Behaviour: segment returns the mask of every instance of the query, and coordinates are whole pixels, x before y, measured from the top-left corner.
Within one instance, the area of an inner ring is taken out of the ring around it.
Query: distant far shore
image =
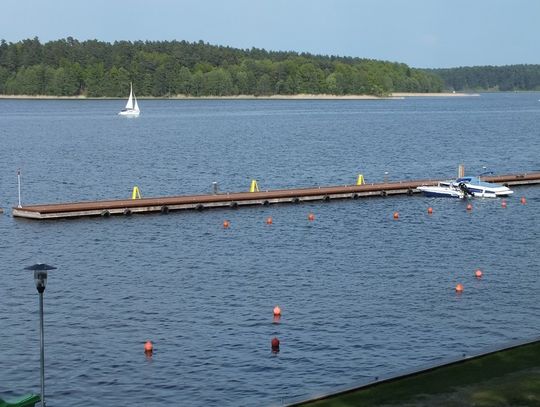
[[[400,99],[408,97],[459,97],[480,96],[476,93],[445,92],[437,93],[406,93],[401,92],[397,93],[392,93],[388,96],[360,95],[342,95],[320,94],[273,95],[267,96],[243,95],[221,96],[203,96],[197,97],[193,96],[179,95],[164,97],[138,97],[139,100],[166,100],[170,99],[175,100],[367,100],[390,99]],[[109,100],[126,99],[122,97],[101,97],[73,96],[28,95],[0,95],[0,99],[33,99],[56,100]]]

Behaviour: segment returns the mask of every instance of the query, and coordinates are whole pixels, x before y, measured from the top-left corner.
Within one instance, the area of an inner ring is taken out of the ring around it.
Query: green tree
[[[196,71],[192,76],[190,88],[190,94],[194,96],[202,96],[204,95],[203,90],[204,92],[204,77],[202,72],[200,71]]]
[[[192,77],[190,70],[184,66],[180,68],[174,80],[174,93],[176,94],[189,95]]]
[[[83,74],[85,86],[85,92],[88,96],[95,97],[103,96],[105,93],[104,81],[105,79],[105,71],[103,63],[99,62],[88,66],[84,71]]]
[[[259,96],[264,95],[271,95],[272,93],[272,84],[270,76],[267,74],[263,74],[259,79],[257,85],[256,92],[255,90],[255,95]]]
[[[45,94],[46,81],[45,68],[43,65],[34,65],[27,68],[20,68],[17,72],[15,76],[9,79],[6,85],[8,94],[31,95],[41,95]]]
[[[6,92],[6,86],[8,79],[10,75],[8,69],[0,65],[0,94],[5,94]]]
[[[302,65],[301,66],[298,73],[299,89],[300,93],[312,94],[316,94],[321,92],[324,75],[322,71],[309,62]]]
[[[117,68],[113,66],[105,75],[104,83],[106,87],[104,91],[106,96],[115,97],[125,97],[129,93],[130,85],[130,78],[129,73],[126,69],[122,68]]]
[[[203,87],[204,91],[202,92],[206,95],[224,96],[232,94],[233,86],[232,80],[230,75],[225,69],[219,68],[204,74]]]

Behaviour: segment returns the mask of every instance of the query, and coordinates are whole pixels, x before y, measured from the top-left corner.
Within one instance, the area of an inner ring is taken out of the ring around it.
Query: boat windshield
[[[461,177],[463,178],[459,178],[453,183],[458,184],[463,182],[469,184],[487,187],[499,186],[497,185],[499,184],[491,183],[483,181],[477,177]]]

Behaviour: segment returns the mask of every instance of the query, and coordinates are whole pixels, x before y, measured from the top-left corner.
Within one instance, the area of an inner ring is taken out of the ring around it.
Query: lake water
[[[132,186],[138,185],[144,197],[207,193],[215,180],[222,191],[246,191],[254,178],[262,189],[353,184],[360,172],[368,182],[454,176],[461,162],[469,175],[491,170],[497,174],[540,170],[540,93],[488,94],[466,98],[417,98],[371,101],[140,101],[142,115],[134,120],[115,116],[124,101],[56,101],[0,100],[0,206],[7,212],[0,216],[0,399],[39,390],[39,334],[38,297],[31,273],[22,269],[38,261],[54,265],[45,291],[46,390],[48,406],[142,405],[239,406],[274,406],[389,374],[540,335],[539,254],[540,244],[540,186],[517,187],[505,210],[498,200],[475,199],[471,213],[465,210],[466,202],[417,196],[335,201],[323,203],[177,212],[169,214],[37,222],[12,218],[10,208],[17,204],[17,168],[22,170],[22,204],[61,202],[130,197]],[[153,358],[144,357],[144,341],[154,341]],[[273,324],[272,309],[278,303],[282,309],[282,320]],[[271,353],[270,341],[276,335],[281,341],[280,353]],[[485,271],[481,281],[474,278],[476,267]],[[464,293],[456,296],[454,285],[463,283]],[[309,211],[317,216],[314,222],[307,221]],[[224,230],[223,219],[232,225]],[[272,215],[273,225],[264,223]]]

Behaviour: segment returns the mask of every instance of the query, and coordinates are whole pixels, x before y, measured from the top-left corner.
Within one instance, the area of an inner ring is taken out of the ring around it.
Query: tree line
[[[42,44],[37,37],[13,43],[0,40],[0,94],[17,95],[39,95],[109,97],[124,97],[131,81],[138,96],[164,97],[177,95],[198,96],[325,94],[343,95],[364,94],[384,96],[392,92],[441,92],[445,84],[437,74],[423,70],[411,68],[406,64],[359,58],[316,55],[305,53],[268,51],[254,48],[248,50],[212,45],[203,42],[169,41],[118,41],[111,43],[94,40],[79,41],[70,37]]]
[[[492,91],[515,91],[540,90],[540,65],[532,65],[523,64],[519,65],[462,67],[447,69],[435,69],[427,71],[439,76],[444,82],[446,88],[457,91],[461,91],[474,90],[479,91],[483,90]]]

